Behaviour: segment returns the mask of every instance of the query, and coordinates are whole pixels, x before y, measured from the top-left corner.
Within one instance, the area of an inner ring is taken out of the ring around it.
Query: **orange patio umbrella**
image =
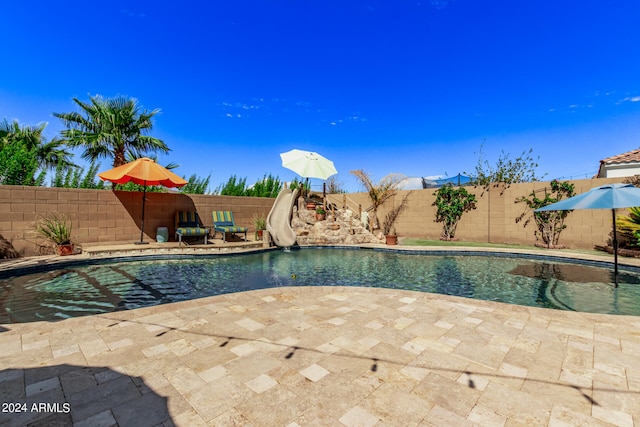
[[[123,184],[131,182],[144,186],[143,195],[141,231],[140,241],[135,244],[140,244],[149,243],[143,241],[144,227],[144,219],[146,196],[146,186],[151,185],[160,185],[171,188],[185,186],[188,182],[174,173],[149,158],[144,157],[126,164],[98,174],[103,181],[110,181],[116,184]]]

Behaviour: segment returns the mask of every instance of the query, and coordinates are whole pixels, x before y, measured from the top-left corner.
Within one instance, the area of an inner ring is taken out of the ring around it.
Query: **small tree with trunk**
[[[441,237],[442,240],[448,241],[454,238],[458,223],[464,212],[475,209],[477,200],[474,194],[469,193],[466,189],[462,187],[455,189],[452,184],[447,184],[432,194],[437,197],[432,205],[437,207],[435,222],[443,222],[443,227]]]
[[[558,202],[564,198],[568,198],[575,195],[574,184],[564,181],[554,180],[550,182],[550,189],[546,187],[541,190],[535,190],[530,193],[528,197],[523,196],[515,200],[515,203],[525,203],[528,209],[515,219],[516,224],[524,220],[523,224],[525,228],[533,219],[536,225],[537,229],[535,233],[536,240],[541,240],[548,249],[557,246],[561,232],[568,226],[564,223],[567,216],[572,212],[571,210],[559,211],[551,211],[533,212],[537,209]],[[540,198],[537,194],[544,191],[544,197]]]

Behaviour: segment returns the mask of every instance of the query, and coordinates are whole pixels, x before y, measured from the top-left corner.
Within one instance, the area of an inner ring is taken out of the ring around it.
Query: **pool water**
[[[41,273],[11,277],[0,281],[0,323],[14,323],[57,319],[131,309],[228,293],[285,286],[355,286],[393,288],[451,295],[530,306],[598,313],[640,315],[640,273],[636,271],[621,271],[618,289],[612,285],[612,269],[598,266],[514,256],[444,254],[406,253],[378,250],[323,248],[307,248],[293,251],[268,251],[244,255],[122,261],[65,268]]]

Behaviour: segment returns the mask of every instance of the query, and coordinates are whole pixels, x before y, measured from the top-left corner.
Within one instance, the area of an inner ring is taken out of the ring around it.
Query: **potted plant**
[[[395,227],[391,227],[391,228],[385,236],[387,246],[388,245],[397,245],[397,235]]]
[[[387,214],[383,222],[382,229],[383,234],[385,237],[387,245],[397,245],[397,235],[396,230],[394,224],[397,219],[402,212],[407,206],[409,196],[411,193],[411,191],[404,196],[399,205],[393,207]]]
[[[53,244],[58,255],[72,255],[74,252],[74,245],[71,239],[72,226],[71,221],[66,215],[53,213],[40,218],[36,224],[36,231],[39,235]]]
[[[252,219],[255,230],[255,239],[258,240],[262,240],[263,236],[263,231],[266,230],[266,219],[264,215],[262,214],[255,214]]]
[[[320,205],[316,207],[316,220],[319,221],[325,220],[326,214],[326,212],[323,206],[321,205]]]

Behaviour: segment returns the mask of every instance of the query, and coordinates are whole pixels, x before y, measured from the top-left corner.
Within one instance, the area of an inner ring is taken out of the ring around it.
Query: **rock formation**
[[[353,244],[374,243],[384,243],[384,241],[377,238],[365,228],[359,219],[355,218],[352,211],[339,209],[332,211],[328,209],[325,220],[317,220],[315,210],[300,209],[294,206],[292,222],[292,227],[297,235],[297,242],[300,246]]]

